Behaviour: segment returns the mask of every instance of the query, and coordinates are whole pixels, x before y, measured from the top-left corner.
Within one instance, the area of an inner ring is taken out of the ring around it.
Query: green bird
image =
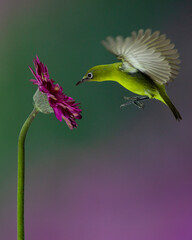
[[[175,79],[178,73],[180,61],[178,52],[174,47],[176,46],[163,34],[161,35],[159,31],[152,32],[149,28],[145,31],[141,29],[137,34],[134,30],[130,37],[124,38],[121,36],[117,36],[116,38],[108,37],[102,43],[106,49],[115,55],[120,62],[118,62],[111,64],[95,66],[88,70],[82,80],[77,83],[77,85],[86,81],[92,82],[113,81],[117,82],[130,91],[140,96],[125,98],[129,101],[122,106],[124,106],[133,103],[140,108],[144,107],[143,101],[147,99],[156,99],[162,102],[168,106],[178,121],[182,119],[181,115],[171,101],[166,92],[165,88],[165,84]]]

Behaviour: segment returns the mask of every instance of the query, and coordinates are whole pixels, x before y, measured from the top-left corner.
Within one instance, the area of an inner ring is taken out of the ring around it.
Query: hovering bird
[[[178,121],[182,119],[180,114],[167,95],[164,85],[175,79],[178,73],[180,61],[178,52],[174,47],[176,46],[163,34],[161,35],[159,31],[152,32],[149,28],[145,31],[141,29],[137,34],[134,30],[130,37],[124,38],[121,36],[117,36],[116,38],[108,37],[102,43],[108,51],[115,55],[120,62],[104,65],[99,65],[89,69],[81,81],[78,82],[77,85],[86,81],[92,82],[113,81],[117,82],[130,91],[140,96],[124,98],[128,100],[123,106],[133,103],[140,108],[144,107],[143,101],[147,99],[152,99],[154,98],[162,102],[168,106]]]

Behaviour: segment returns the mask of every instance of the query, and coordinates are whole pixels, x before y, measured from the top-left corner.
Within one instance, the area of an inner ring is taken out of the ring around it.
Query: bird
[[[130,36],[125,38],[121,36],[118,36],[114,38],[110,36],[105,39],[102,43],[105,48],[114,55],[116,56],[119,61],[111,64],[99,65],[90,68],[81,80],[76,85],[85,82],[91,82],[114,81],[118,83],[128,90],[138,95],[139,96],[125,97],[127,102],[120,106],[125,106],[132,103],[140,108],[144,108],[143,101],[149,99],[155,99],[160,101],[169,107],[176,119],[176,120],[180,121],[182,118],[179,112],[173,104],[166,92],[165,86],[170,82],[174,80],[178,74],[180,62],[178,50],[176,49],[174,44],[167,38],[165,34],[160,34],[160,30],[152,32],[151,28],[145,30],[141,29],[138,31],[133,31]]]

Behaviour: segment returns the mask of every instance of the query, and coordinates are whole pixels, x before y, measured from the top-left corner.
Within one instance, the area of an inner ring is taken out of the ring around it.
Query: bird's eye
[[[92,72],[91,72],[87,74],[87,77],[90,79],[94,78],[93,77],[93,76]]]

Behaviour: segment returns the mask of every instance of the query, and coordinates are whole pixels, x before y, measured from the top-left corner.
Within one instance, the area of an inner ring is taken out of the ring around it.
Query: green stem
[[[32,122],[36,115],[37,115],[38,111],[35,107],[23,125],[19,135],[18,144],[18,172],[17,199],[17,240],[24,240],[24,191],[25,165],[25,145],[24,147],[26,135],[29,128]]]

